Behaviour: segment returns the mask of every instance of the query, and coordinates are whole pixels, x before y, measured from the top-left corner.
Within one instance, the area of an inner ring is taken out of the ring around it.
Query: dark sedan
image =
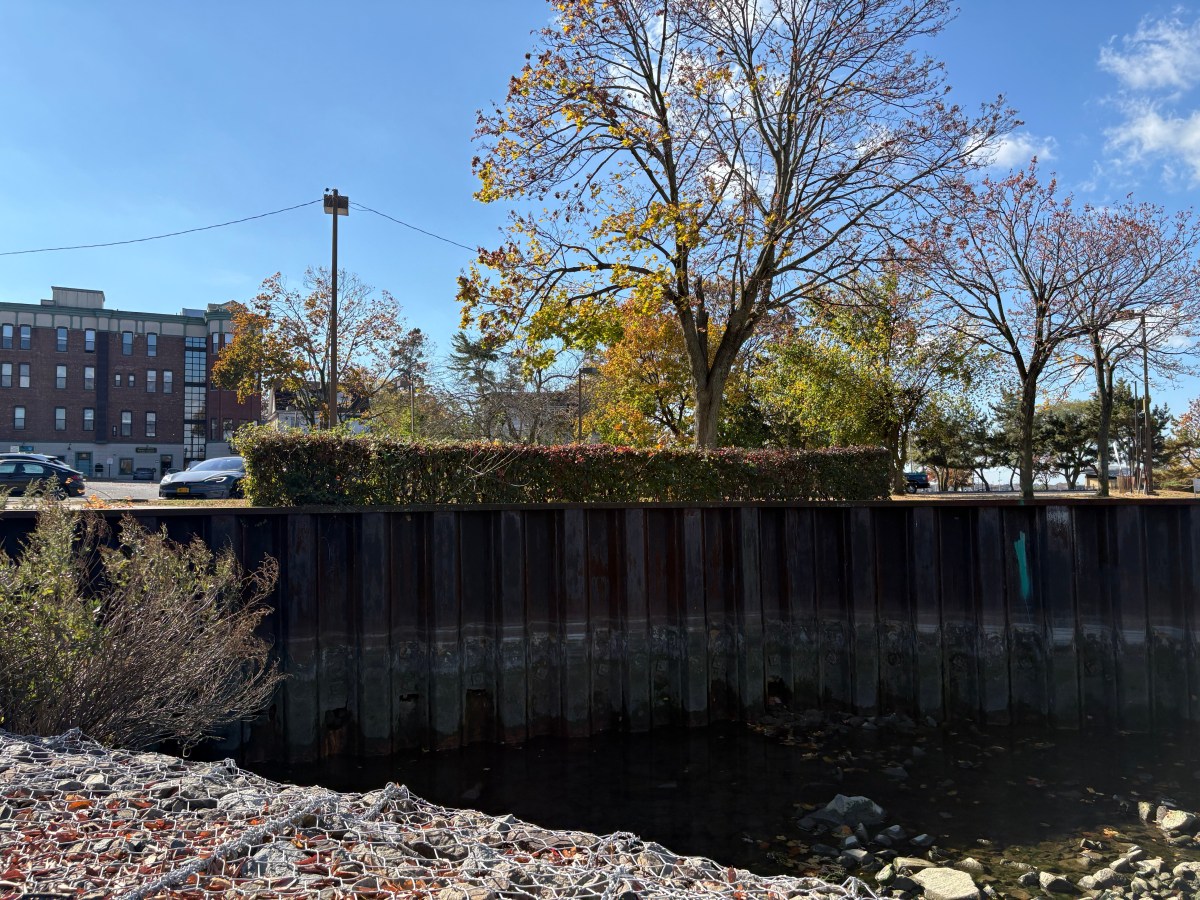
[[[228,499],[242,496],[242,482],[245,477],[244,459],[239,456],[215,458],[196,463],[185,471],[164,475],[159,486],[159,498],[169,498]]]
[[[70,468],[43,460],[6,458],[0,460],[0,488],[8,489],[12,495],[23,495],[36,484],[41,483],[46,485],[52,494],[75,497],[84,495],[86,488],[84,480],[80,473]]]

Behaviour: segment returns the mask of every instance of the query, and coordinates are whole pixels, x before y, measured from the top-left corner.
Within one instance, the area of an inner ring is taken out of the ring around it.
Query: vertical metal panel
[[[560,560],[556,537],[556,516],[552,512],[530,511],[525,514],[526,625],[528,675],[529,732],[531,736],[558,734],[562,723],[562,702],[560,680],[561,641],[560,636]]]
[[[685,663],[682,690],[684,721],[693,726],[706,724],[708,719],[708,679],[707,632],[705,612],[704,549],[702,513],[696,509],[683,510],[684,609]]]
[[[281,612],[285,560],[283,551],[287,545],[285,533],[286,520],[276,517],[248,516],[239,517],[240,530],[244,532],[241,561],[247,572],[255,571],[269,557],[280,565],[280,577],[264,602],[268,608],[274,610],[258,626],[256,634],[269,642],[277,664],[286,651],[283,635],[283,616]],[[278,689],[266,710],[253,721],[242,723],[237,746],[221,751],[233,755],[241,746],[247,754],[247,760],[252,763],[270,760],[287,760],[287,746],[284,738],[282,708],[286,682]]]
[[[1143,509],[1146,556],[1146,578],[1153,724],[1157,727],[1186,720],[1189,712],[1188,669],[1186,657],[1186,615],[1184,607],[1182,567],[1185,556],[1179,519],[1180,508],[1147,504]]]
[[[650,640],[651,715],[653,727],[678,724],[681,718],[682,698],[682,643],[679,623],[681,602],[682,574],[676,509],[650,509],[646,513],[647,536],[646,579]]]
[[[460,641],[461,629],[459,583],[459,512],[440,511],[432,514],[431,558],[432,596],[429,636],[430,706],[431,740],[434,749],[448,749],[462,744],[463,696],[461,673],[462,659]]]
[[[358,658],[358,679],[356,705],[361,736],[361,750],[365,756],[382,756],[392,752],[392,701],[390,665],[390,640],[391,626],[388,593],[390,585],[390,564],[388,515],[380,512],[363,512],[359,526],[360,541],[358,558],[363,561],[358,573],[359,601],[361,611],[357,650]]]
[[[289,760],[296,763],[312,762],[319,758],[318,634],[319,630],[316,587],[316,538],[312,514],[296,513],[287,518],[287,541],[284,574],[286,587],[281,596],[282,603],[281,614],[284,629],[283,669],[287,676],[284,697],[284,716]]]
[[[813,508],[816,596],[820,646],[820,682],[821,702],[837,709],[849,709],[853,706],[851,647],[852,636],[850,619],[847,562],[844,536],[845,510],[838,508]]]
[[[1047,678],[1049,719],[1052,725],[1061,728],[1080,728],[1079,670],[1074,575],[1075,555],[1073,525],[1070,508],[1063,506],[1046,506],[1039,511],[1039,529],[1041,536],[1041,570],[1047,633],[1048,667]]]
[[[498,727],[500,739],[507,743],[520,743],[528,737],[528,675],[529,667],[526,636],[524,527],[523,512],[506,509],[498,514],[498,530],[496,562],[499,572],[498,634],[499,640],[497,685]]]
[[[627,509],[624,518],[625,592],[622,624],[625,640],[623,679],[624,713],[626,726],[630,731],[638,732],[648,730],[651,724],[649,655],[650,645],[646,579],[646,540],[644,511],[640,509]]]
[[[783,701],[790,700],[792,692],[792,672],[789,643],[790,635],[790,623],[786,584],[786,567],[784,559],[785,529],[785,510],[773,508],[758,509],[759,530],[759,579],[762,605],[763,661],[765,683],[767,695]]]
[[[922,715],[941,719],[944,714],[942,637],[941,630],[941,603],[938,573],[941,565],[935,508],[919,507],[913,510],[911,525],[910,580],[916,641],[917,683],[917,710]]]
[[[740,544],[737,556],[739,563],[739,582],[737,634],[738,682],[739,712],[744,719],[752,719],[763,713],[765,697],[764,655],[759,513],[757,508],[749,506],[740,508],[737,522]]]
[[[1013,587],[1009,592],[1009,607],[1010,681],[1014,723],[1045,723],[1048,714],[1047,681],[1048,657],[1046,648],[1043,594],[1036,513],[1033,508],[1005,508],[1003,516],[1006,546],[1006,582]]]
[[[1075,506],[1072,511],[1074,536],[1080,696],[1082,721],[1085,726],[1114,728],[1117,722],[1116,665],[1112,608],[1113,572],[1109,557],[1109,522],[1111,507],[1091,506]]]
[[[622,710],[621,666],[622,662],[617,599],[621,594],[620,585],[623,575],[623,554],[619,552],[617,542],[621,532],[614,512],[610,510],[589,510],[586,514],[587,544],[586,569],[589,637],[590,691],[589,712],[591,733],[617,728]]]
[[[953,720],[976,717],[981,707],[979,696],[977,652],[978,620],[975,612],[974,579],[971,575],[975,565],[973,531],[970,510],[958,507],[939,509],[938,524],[940,565],[939,570],[942,619],[943,693],[947,717]]]
[[[397,749],[431,748],[429,628],[430,574],[429,563],[431,556],[429,536],[432,524],[432,515],[428,513],[396,513],[389,518],[391,557],[389,608],[391,627],[391,682],[393,745]]]
[[[1182,588],[1184,613],[1185,654],[1188,670],[1187,680],[1189,696],[1188,719],[1193,722],[1200,722],[1200,506],[1190,505],[1180,512],[1185,528],[1185,535],[1182,540],[1187,556],[1184,584]]]
[[[710,718],[716,721],[736,720],[738,713],[736,633],[736,581],[734,575],[735,560],[729,510],[705,509],[703,513],[705,606],[708,638],[707,654],[709,665],[709,701]]]
[[[789,641],[792,672],[792,693],[794,705],[798,708],[813,708],[820,702],[820,645],[816,598],[812,509],[786,509],[785,542],[788,613],[790,617]]]
[[[853,700],[856,711],[864,715],[873,715],[879,711],[879,688],[880,674],[878,605],[876,591],[877,565],[875,549],[874,509],[858,507],[850,510],[848,526],[849,560],[848,568],[853,635]]]
[[[356,636],[358,625],[358,610],[356,585],[358,564],[350,561],[362,559],[354,544],[356,530],[353,526],[358,516],[338,515],[321,515],[315,519],[318,536],[318,585],[319,708],[322,757],[329,758],[358,753],[357,667]]]
[[[1150,679],[1148,651],[1148,631],[1145,584],[1142,507],[1121,505],[1114,508],[1113,530],[1117,579],[1117,591],[1114,597],[1114,621],[1116,626],[1118,707],[1121,727],[1137,731],[1148,730],[1151,724]]]
[[[458,517],[459,574],[461,615],[460,647],[463,696],[463,743],[498,740],[495,631],[497,596],[497,567],[493,557],[492,534],[493,512],[461,512]]]
[[[980,681],[980,703],[984,721],[994,724],[1010,723],[1008,649],[1008,627],[1004,556],[1004,536],[999,510],[993,507],[983,507],[978,510],[975,526],[976,585],[979,616],[978,670]]]
[[[875,520],[875,549],[879,628],[880,704],[882,710],[914,714],[916,710],[916,643],[909,589],[911,578],[909,535],[910,515],[908,509],[873,509]]]
[[[563,510],[562,521],[563,564],[562,569],[562,683],[563,713],[566,734],[573,737],[587,736],[590,732],[590,678],[588,605],[587,590],[587,534],[585,513],[580,509]]]

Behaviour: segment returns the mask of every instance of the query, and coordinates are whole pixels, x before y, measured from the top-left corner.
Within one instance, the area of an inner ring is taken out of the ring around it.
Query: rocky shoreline
[[[360,795],[278,784],[239,769],[230,761],[197,764],[158,754],[109,751],[73,733],[49,739],[15,737],[0,731],[0,900],[24,897],[141,900],[145,898],[276,898],[409,897],[436,900],[500,900],[504,898],[594,898],[600,900],[707,897],[734,900],[768,900],[864,898],[876,896],[864,882],[852,878],[839,885],[802,877],[761,877],[698,857],[683,857],[631,834],[596,835],[543,829],[512,817],[438,807],[395,785]]]
[[[785,853],[795,869],[831,879],[852,873],[875,884],[880,896],[906,900],[971,900],[1006,897],[1022,900],[1043,896],[1089,896],[1104,900],[1200,896],[1200,815],[1164,797],[1156,801],[1112,795],[1102,807],[1111,824],[1101,830],[1076,836],[1074,844],[1050,850],[1000,847],[988,839],[976,839],[974,848],[963,847],[965,835],[954,841],[896,822],[882,806],[867,797],[846,792],[825,803],[800,803],[795,836],[786,841]],[[835,784],[844,789],[854,785],[853,773],[873,765],[904,789],[930,793],[931,812],[942,820],[953,819],[953,813],[936,808],[939,788],[945,796],[959,793],[953,779],[910,786],[911,770],[930,769],[931,755],[939,753],[936,739],[942,728],[931,720],[922,724],[904,716],[868,717],[790,710],[778,705],[754,727],[768,736],[795,745],[829,761],[829,783],[798,786],[798,792],[815,798]],[[984,766],[978,760],[964,759],[955,750],[933,764],[943,772]],[[847,735],[861,736],[878,734],[877,751],[845,751]]]

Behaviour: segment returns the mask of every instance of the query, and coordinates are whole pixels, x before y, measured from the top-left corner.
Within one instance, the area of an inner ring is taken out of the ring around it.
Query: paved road
[[[117,481],[93,479],[86,479],[87,496],[105,500],[156,500],[158,496],[158,481]]]

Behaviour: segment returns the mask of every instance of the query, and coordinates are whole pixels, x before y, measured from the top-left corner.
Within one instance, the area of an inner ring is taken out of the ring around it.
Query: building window
[[[85,431],[90,432],[94,431],[95,426],[94,421],[94,408],[83,408],[83,427]]]
[[[133,332],[126,331],[122,333],[122,354],[127,356],[132,355],[133,349]]]
[[[184,379],[186,383],[203,385],[207,383],[206,362],[206,354],[201,350],[185,350],[185,368]]]
[[[211,335],[212,343],[212,352],[215,357],[220,351],[220,333],[214,333]]]
[[[56,365],[56,389],[65,389],[67,386],[67,365]]]
[[[4,363],[0,365],[0,387],[10,388],[12,385],[12,363]]]
[[[57,352],[67,352],[68,348],[68,329],[65,327],[58,327],[56,331],[56,348]]]
[[[120,435],[123,437],[132,437],[132,411],[124,410],[121,413]]]
[[[20,349],[27,350],[31,348],[31,327],[28,325],[20,325]]]
[[[85,329],[85,352],[95,352],[96,331],[93,329]]]
[[[223,419],[222,424],[222,438],[225,442],[231,440],[234,432],[234,419]]]
[[[198,421],[203,426],[206,415],[206,391],[204,387],[190,386],[184,386],[184,421]]]
[[[157,370],[148,370],[146,373],[146,391],[150,393],[156,392],[157,388]]]
[[[211,419],[210,430],[210,439],[214,441],[218,440],[218,421],[215,417]]]
[[[136,378],[134,373],[129,373],[127,377],[127,386],[131,388],[135,387]]]
[[[163,375],[163,394],[171,394],[173,390],[173,372],[170,370],[164,370]]]
[[[148,438],[156,437],[156,412],[147,412],[145,420],[145,436]]]
[[[227,332],[223,334],[222,344],[225,347],[229,346],[233,340],[233,332]]]
[[[16,406],[14,410],[13,426],[15,430],[25,430],[25,419],[26,411],[24,406]]]
[[[57,407],[55,410],[55,431],[66,431],[66,423],[67,411],[65,407]]]
[[[88,367],[84,367],[83,385],[85,390],[95,390],[95,367]]]
[[[121,387],[122,381],[122,377],[120,373],[114,373],[114,387],[118,388]]]
[[[4,349],[12,349],[13,345],[13,325],[9,324],[4,324],[0,330],[0,346]]]
[[[23,363],[19,365],[18,373],[19,371],[19,387],[24,388],[30,388],[30,365],[27,363]]]
[[[157,353],[157,342],[158,334],[151,332],[146,335],[147,347],[147,351],[146,355],[149,357],[156,357]]]

